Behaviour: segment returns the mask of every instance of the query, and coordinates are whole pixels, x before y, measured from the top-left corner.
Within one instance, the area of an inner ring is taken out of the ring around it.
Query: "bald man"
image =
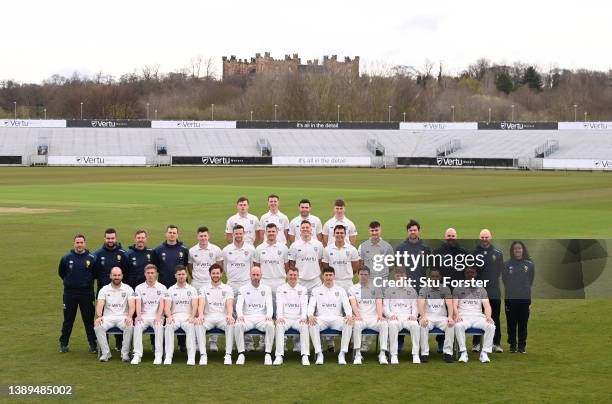
[[[444,257],[450,254],[453,258],[453,262],[455,262],[457,255],[464,255],[468,254],[468,250],[461,246],[458,241],[458,234],[455,228],[447,228],[444,234],[444,243],[434,251],[433,254],[438,254]],[[461,267],[458,269],[453,266],[445,266],[444,263],[445,259],[442,263],[442,265],[436,268],[440,270],[441,278],[449,278],[453,280],[463,280],[464,278],[463,268]],[[444,336],[439,335],[435,337],[438,344],[437,353],[443,353]],[[452,292],[453,288],[449,286]]]
[[[479,242],[472,253],[476,256],[480,254],[483,256],[484,265],[477,268],[477,278],[483,280],[488,281],[485,287],[491,308],[491,316],[495,325],[495,331],[493,339],[493,343],[492,352],[500,353],[504,351],[501,346],[501,336],[500,313],[501,304],[500,295],[499,280],[504,267],[502,251],[492,244],[492,234],[490,230],[486,229],[481,229],[479,236]],[[473,336],[473,351],[480,351],[481,340],[481,336]]]

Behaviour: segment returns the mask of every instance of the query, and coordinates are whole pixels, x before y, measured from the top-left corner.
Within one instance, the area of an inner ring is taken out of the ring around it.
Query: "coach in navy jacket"
[[[189,249],[178,239],[178,228],[172,224],[167,227],[166,240],[154,249],[155,264],[157,265],[159,273],[159,277],[158,281],[168,288],[176,283],[175,274],[175,269],[177,265],[182,265],[187,266],[188,264]]]
[[[154,250],[146,246],[147,235],[145,230],[137,230],[135,236],[135,243],[129,247],[126,253],[126,271],[123,281],[134,289],[141,283],[145,282],[144,269],[147,265],[156,263],[155,262]]]
[[[110,283],[110,273],[113,267],[117,267],[121,268],[125,277],[126,269],[126,252],[122,248],[121,244],[117,242],[115,229],[110,228],[105,230],[105,241],[101,248],[100,248],[93,253],[96,257],[95,268],[96,280],[97,278],[98,291],[104,286]]]

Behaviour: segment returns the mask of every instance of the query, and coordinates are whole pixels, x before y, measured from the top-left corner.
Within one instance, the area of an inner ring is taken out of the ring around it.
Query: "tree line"
[[[612,71],[574,70],[555,68],[544,71],[536,67],[518,62],[511,65],[494,64],[486,59],[479,59],[459,74],[447,74],[441,63],[436,70],[430,61],[418,69],[410,66],[376,67],[356,78],[339,72],[285,74],[278,76],[259,74],[247,79],[220,80],[215,73],[212,59],[193,58],[189,67],[168,73],[161,73],[158,66],[146,66],[118,78],[100,73],[90,77],[75,73],[70,77],[55,75],[39,84],[23,83],[12,80],[0,80],[0,117],[11,118],[16,114],[19,119],[79,119],[82,111],[84,119],[270,120],[280,120],[363,121],[493,121],[512,120],[537,121],[612,120]]]

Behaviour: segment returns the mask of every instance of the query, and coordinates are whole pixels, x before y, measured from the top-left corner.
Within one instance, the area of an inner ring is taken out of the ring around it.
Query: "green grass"
[[[109,400],[135,401],[154,400],[336,402],[397,401],[415,398],[424,401],[502,402],[519,401],[602,401],[610,397],[612,326],[608,315],[612,308],[611,300],[541,300],[533,302],[527,355],[495,354],[491,364],[481,365],[473,355],[469,364],[445,364],[435,354],[429,364],[413,366],[405,352],[398,367],[379,367],[372,352],[366,356],[366,365],[339,367],[329,355],[325,366],[303,368],[291,354],[283,367],[266,368],[260,354],[248,355],[246,367],[223,367],[221,355],[211,354],[207,368],[186,368],[183,354],[177,353],[173,367],[153,367],[150,353],[146,353],[142,366],[134,367],[119,362],[116,354],[109,363],[100,364],[88,353],[81,320],[77,316],[69,354],[62,355],[57,352],[62,315],[62,284],[56,273],[59,257],[71,247],[73,234],[84,231],[92,251],[101,245],[105,226],[117,227],[123,246],[130,244],[134,229],[144,227],[150,231],[150,246],[161,242],[166,224],[173,223],[180,227],[180,238],[190,245],[195,244],[195,227],[205,224],[211,228],[213,241],[222,244],[225,219],[235,212],[235,199],[243,194],[251,198],[251,211],[259,216],[265,211],[267,194],[273,192],[281,195],[281,208],[291,219],[296,213],[297,200],[307,196],[313,203],[313,213],[325,220],[331,216],[333,200],[340,197],[348,201],[347,214],[357,225],[361,238],[367,235],[367,223],[375,218],[383,223],[385,239],[404,238],[407,219],[415,217],[421,221],[423,238],[440,238],[449,225],[457,228],[460,238],[476,238],[481,227],[491,228],[495,238],[612,238],[612,177],[604,173],[535,172],[464,170],[430,170],[174,168],[125,169],[121,168],[5,168],[0,170],[0,207],[54,208],[65,212],[44,214],[0,214],[0,237],[3,286],[0,331],[1,352],[0,383],[73,384],[78,401]],[[505,346],[505,322],[502,318],[502,338]]]

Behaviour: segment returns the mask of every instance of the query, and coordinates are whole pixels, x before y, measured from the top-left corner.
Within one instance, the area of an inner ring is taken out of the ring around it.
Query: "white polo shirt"
[[[186,314],[191,315],[192,311],[192,300],[198,298],[198,293],[195,288],[188,284],[181,288],[176,284],[168,289],[164,298],[167,302],[171,302],[171,312],[173,315],[178,314]]]
[[[273,317],[273,304],[271,288],[269,286],[261,284],[256,288],[249,282],[248,284],[241,287],[238,293],[236,308],[237,317],[250,316]]]
[[[276,243],[271,245],[266,241],[257,247],[253,261],[259,263],[262,271],[262,279],[273,281],[284,281],[286,278],[285,265],[288,261],[288,249],[285,244],[277,241]]]
[[[285,245],[287,242],[285,235],[285,230],[289,230],[289,221],[287,216],[281,212],[273,213],[269,211],[263,215],[260,220],[261,229],[265,232],[266,230],[266,226],[271,223],[275,224],[278,230],[277,241]]]
[[[456,287],[453,292],[453,298],[458,300],[457,309],[462,316],[467,316],[484,317],[482,306],[482,300],[488,298],[485,288],[480,287]]]
[[[325,247],[323,253],[322,262],[328,263],[330,267],[334,267],[336,280],[351,280],[353,277],[352,261],[359,261],[359,255],[357,249],[349,243],[345,243],[343,247],[337,247],[335,243]]]
[[[229,299],[234,299],[233,289],[226,284],[221,283],[217,286],[211,285],[202,287],[199,292],[199,296],[205,299],[206,303],[204,313],[206,316],[211,315],[221,315],[225,316],[227,313],[227,309],[226,304]]]
[[[98,293],[98,300],[104,300],[105,302],[103,310],[103,316],[126,316],[129,312],[128,299],[134,299],[134,290],[128,285],[122,282],[118,288],[113,288],[112,283],[111,283],[104,286]]]
[[[350,236],[357,236],[357,231],[356,227],[352,221],[345,217],[339,220],[334,216],[327,221],[323,226],[323,233],[328,236],[328,245],[335,243],[334,234],[334,228],[338,225],[343,225],[346,229],[346,233],[345,240],[347,244],[350,244]]]
[[[348,291],[349,300],[351,299],[355,300],[358,305],[362,317],[377,317],[376,304],[376,289],[372,288],[368,288],[362,289],[362,285],[358,283],[351,286]],[[367,292],[368,296],[364,296]]]
[[[425,310],[426,314],[430,316],[445,317],[447,316],[447,310],[446,306],[445,299],[451,299],[452,295],[450,289],[447,287],[432,288],[430,287],[425,287],[420,289],[419,294],[419,298],[426,299]]]
[[[242,247],[238,248],[234,243],[232,243],[223,248],[222,253],[228,283],[243,283],[249,281],[250,279],[249,275],[255,254],[255,249],[252,245],[245,242]]]
[[[277,288],[276,293],[276,318],[299,318],[303,320],[307,319],[308,303],[308,292],[306,288],[298,284],[294,287],[290,287],[289,283],[285,283]]]
[[[222,250],[216,245],[209,242],[207,247],[203,248],[198,244],[190,248],[188,263],[193,265],[192,274],[192,282],[201,283],[210,283],[211,281],[209,271],[209,267],[213,264],[219,261],[223,261]]]
[[[312,238],[307,242],[298,237],[289,249],[288,255],[288,259],[295,262],[295,265],[299,272],[299,279],[306,281],[315,279],[320,277],[321,273],[319,262],[322,258],[324,249],[322,243],[315,238]]]
[[[315,315],[321,317],[340,317],[352,315],[352,310],[345,290],[338,286],[327,287],[323,284],[313,289],[310,299],[308,309],[308,315]],[[343,310],[345,314],[343,316]]]
[[[415,289],[411,287],[405,288],[389,288],[385,290],[384,299],[384,312],[385,316],[389,317],[392,315],[401,316],[402,318],[412,316],[418,317],[418,310],[417,301],[418,295]]]
[[[160,301],[162,301],[167,290],[166,286],[156,281],[154,285],[150,287],[145,281],[136,287],[134,295],[136,300],[141,300],[141,317],[153,318],[156,317]]]
[[[311,225],[311,236],[315,239],[317,235],[322,233],[322,225],[321,221],[317,216],[311,215],[305,218],[300,215],[291,220],[289,224],[289,235],[294,236],[296,240],[301,238],[301,225],[302,221],[307,220]]]
[[[226,226],[226,233],[233,234],[233,227],[238,224],[244,227],[245,235],[244,239],[245,243],[254,244],[256,237],[256,231],[261,230],[261,225],[259,219],[254,215],[248,214],[244,217],[240,216],[238,213],[227,219]]]

